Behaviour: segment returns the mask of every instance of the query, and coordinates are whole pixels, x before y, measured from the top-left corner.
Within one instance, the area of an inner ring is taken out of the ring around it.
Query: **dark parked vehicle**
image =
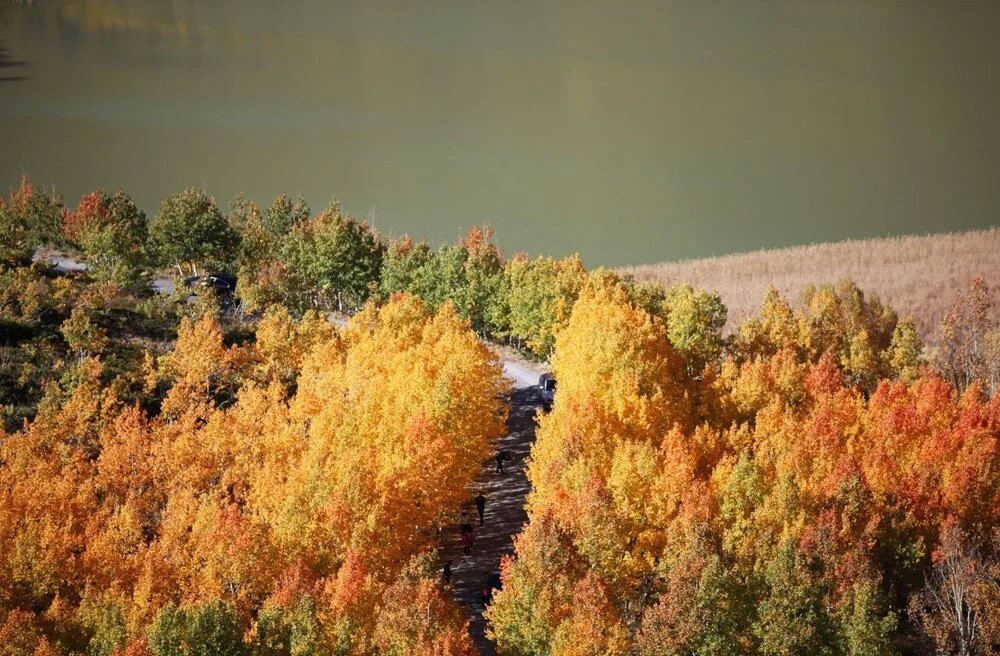
[[[217,273],[201,276],[195,276],[184,279],[184,285],[188,287],[200,287],[208,289],[212,289],[229,294],[233,294],[236,289],[237,280],[236,276],[225,273]]]
[[[556,388],[556,379],[549,373],[540,375],[538,385],[539,395],[543,406],[546,411],[550,411],[554,400],[554,396]]]
[[[187,287],[192,289],[192,295],[188,299],[189,303],[193,300],[195,295],[201,294],[203,290],[210,290],[218,295],[222,308],[227,310],[236,308],[236,300],[235,295],[237,280],[236,276],[226,273],[215,273],[202,276],[195,276],[184,279],[183,284]]]

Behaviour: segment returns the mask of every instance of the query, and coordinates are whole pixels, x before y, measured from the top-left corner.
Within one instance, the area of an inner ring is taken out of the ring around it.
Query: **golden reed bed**
[[[996,311],[1000,308],[1000,227],[976,231],[855,240],[735,254],[716,257],[621,268],[620,272],[634,275],[638,281],[656,281],[666,284],[686,282],[695,287],[719,291],[729,310],[729,327],[757,310],[768,286],[773,284],[783,295],[795,300],[807,284],[831,283],[846,278],[852,279],[867,293],[874,293],[894,308],[901,317],[911,316],[925,340],[932,343],[937,341],[938,326],[958,290],[967,289],[973,277],[982,276],[990,284]]]

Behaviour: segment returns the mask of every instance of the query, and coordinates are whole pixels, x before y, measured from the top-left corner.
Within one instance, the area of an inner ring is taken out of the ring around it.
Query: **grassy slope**
[[[973,276],[983,276],[989,284],[995,300],[995,310],[1000,307],[1000,227],[979,231],[845,241],[729,255],[717,257],[623,268],[621,272],[631,274],[641,281],[658,281],[666,284],[686,282],[697,288],[713,289],[719,292],[729,309],[730,325],[757,310],[769,285],[773,285],[784,295],[795,300],[806,285],[828,283],[847,278],[853,279],[866,293],[876,294],[903,316],[913,317],[922,336],[929,342],[936,342],[938,326],[957,290],[967,289]]]

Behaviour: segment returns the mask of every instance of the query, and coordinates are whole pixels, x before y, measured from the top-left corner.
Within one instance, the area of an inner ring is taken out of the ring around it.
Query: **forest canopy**
[[[96,190],[70,208],[26,179],[0,206],[0,651],[18,655],[140,655],[473,654],[468,612],[440,576],[443,536],[505,429],[508,387],[497,343],[550,363],[559,385],[551,413],[539,414],[529,465],[528,521],[502,565],[502,586],[484,614],[500,652],[513,655],[640,654],[993,654],[1000,650],[1000,329],[987,280],[970,280],[933,336],[918,334],[916,324],[849,280],[805,287],[795,299],[768,290],[755,314],[733,322],[718,293],[685,285],[642,284],[608,270],[587,271],[579,258],[504,256],[488,227],[473,228],[453,245],[387,238],[334,203],[319,212],[281,195],[265,209],[240,196],[224,210],[202,189],[183,190],[148,219],[125,193]],[[197,275],[235,272],[236,290],[214,293]],[[86,265],[52,268],[43,248]]]

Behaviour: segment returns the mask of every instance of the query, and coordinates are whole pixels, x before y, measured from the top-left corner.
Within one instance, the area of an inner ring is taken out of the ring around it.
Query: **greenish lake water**
[[[224,206],[238,191],[264,203],[279,192],[302,193],[315,210],[336,195],[353,215],[372,218],[382,231],[448,241],[473,224],[491,222],[507,252],[581,253],[588,265],[640,263],[853,237],[974,228],[998,223],[1000,209],[1000,3],[959,1],[769,2],[714,0],[683,2],[506,1],[144,0],[93,2],[2,2],[0,12],[0,186],[13,186],[22,172],[60,189],[71,202],[94,187],[124,188],[152,215],[163,197],[187,186],[204,185]]]

